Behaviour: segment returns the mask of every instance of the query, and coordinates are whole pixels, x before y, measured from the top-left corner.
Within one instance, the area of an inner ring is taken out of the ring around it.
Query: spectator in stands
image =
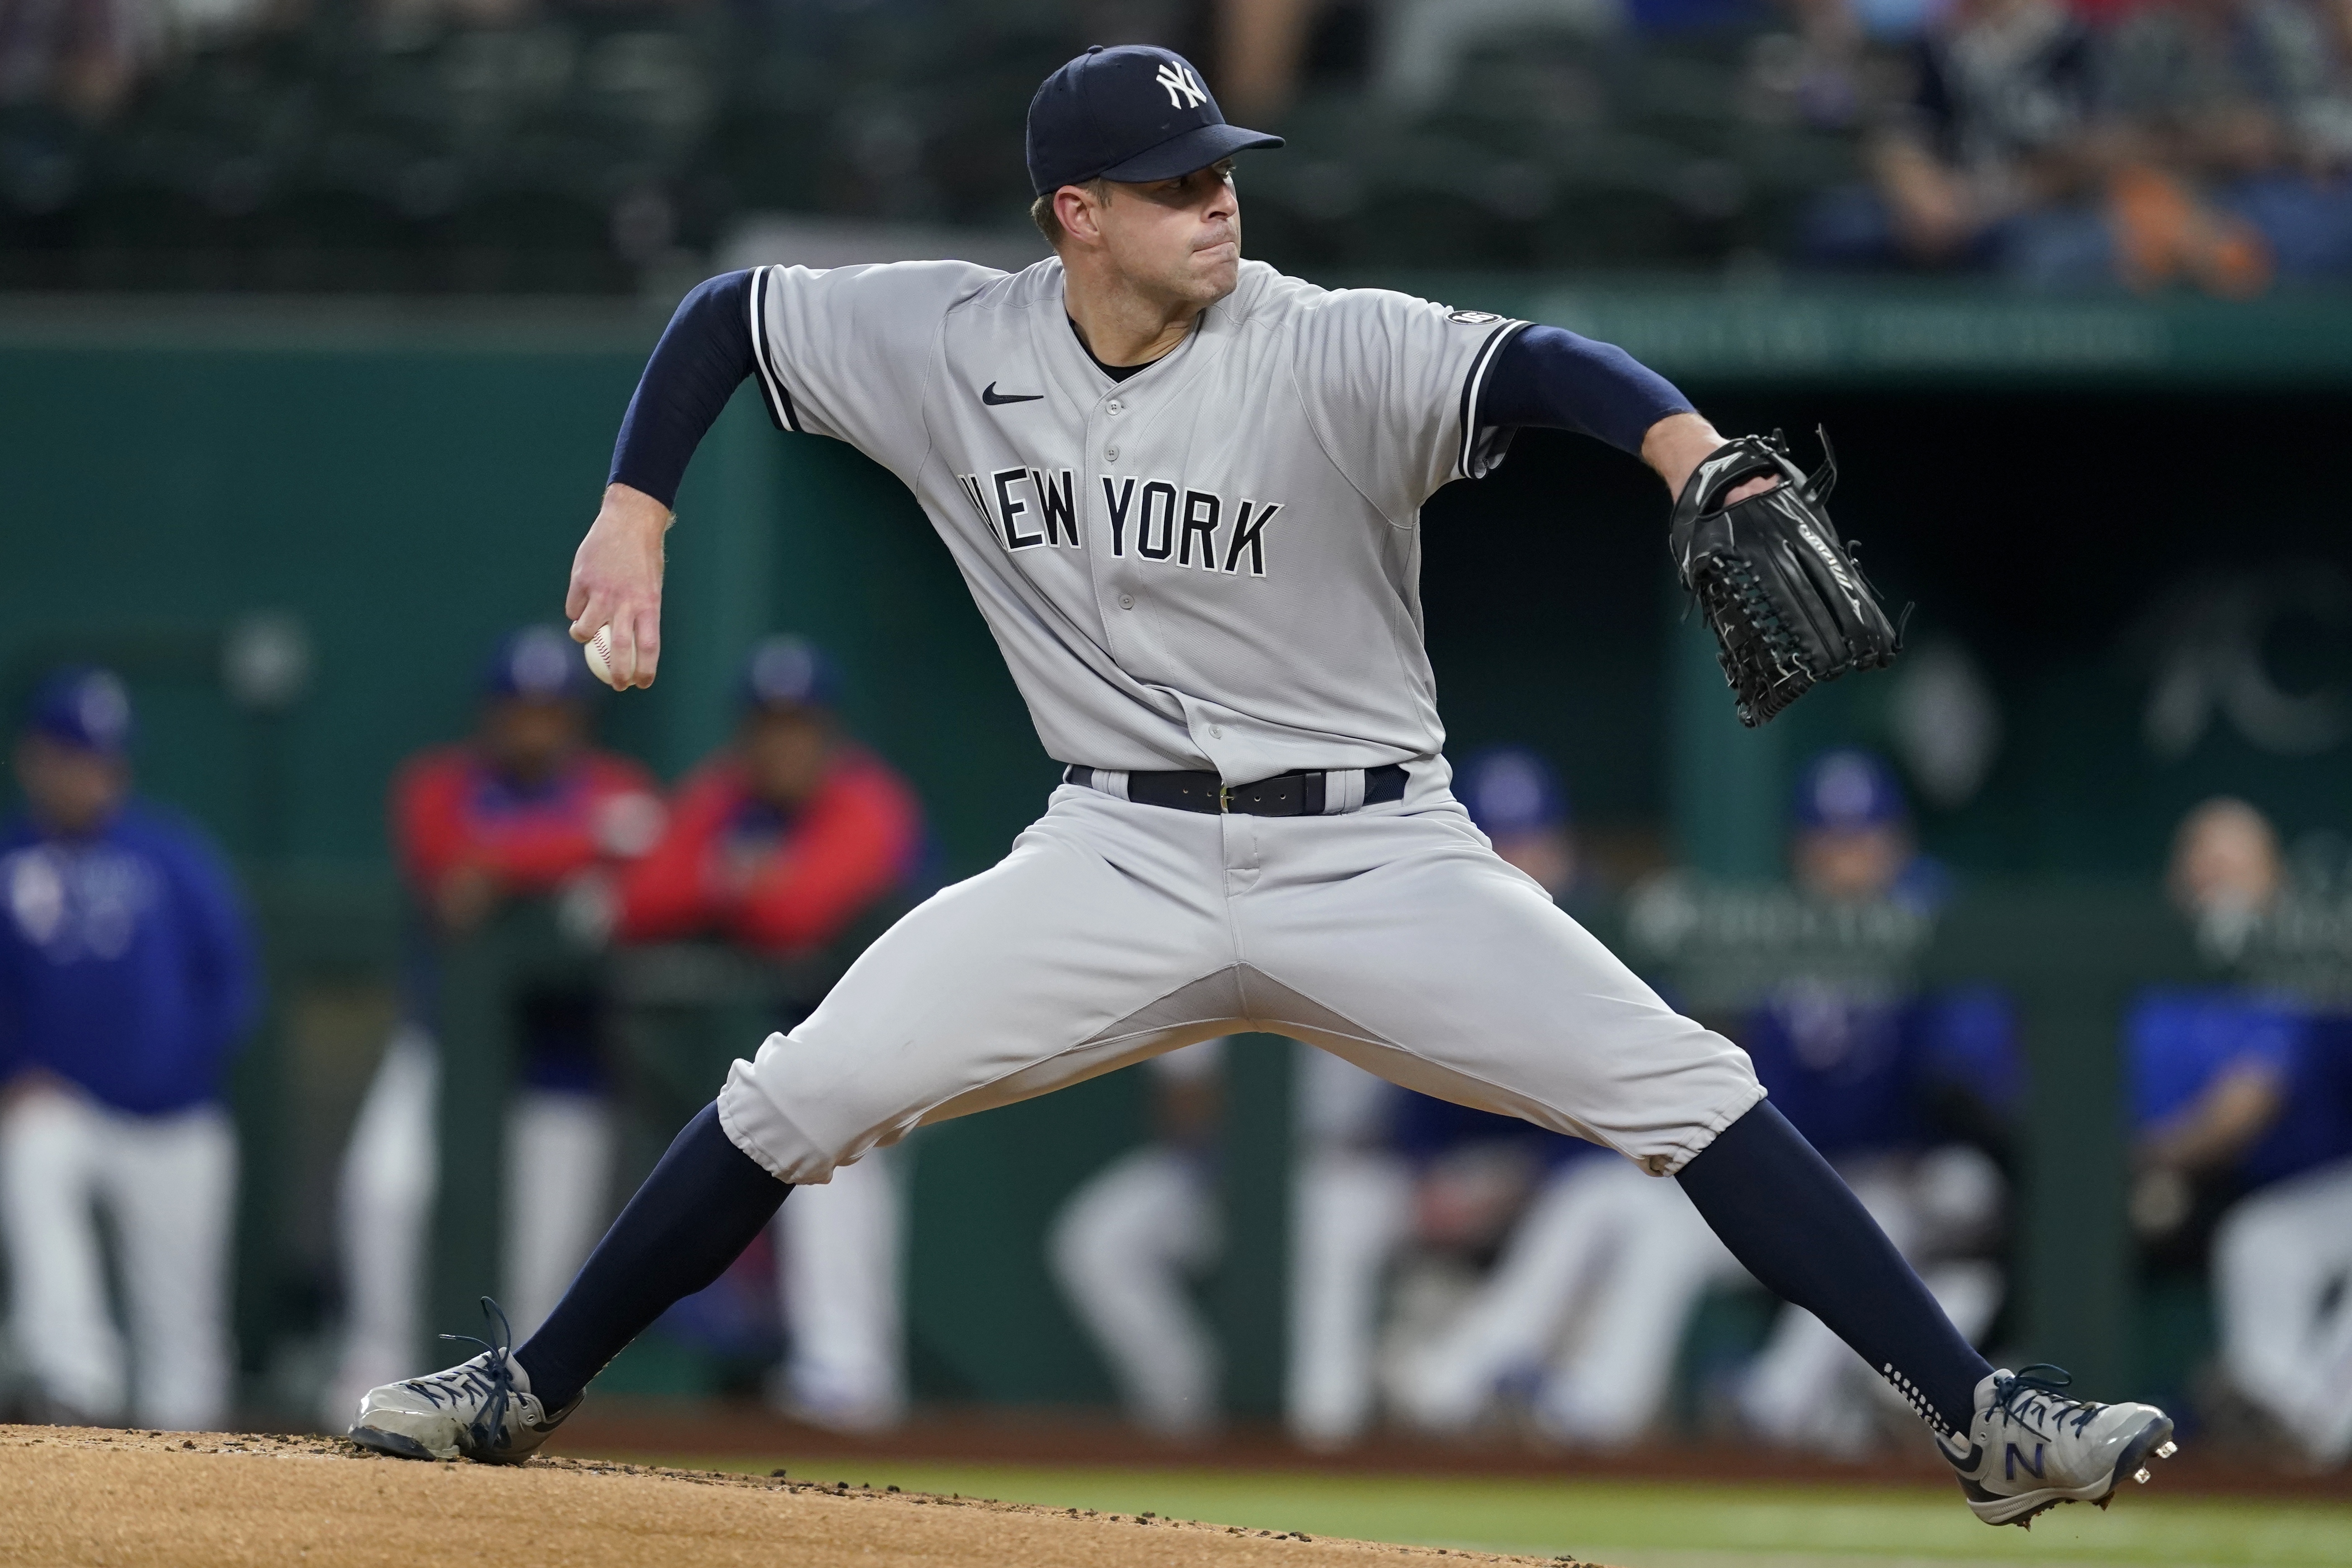
[[[539,0],[374,0],[372,8],[381,26],[393,34],[426,35],[440,27],[496,29],[515,26],[546,9],[559,12],[576,8],[569,5],[542,5]],[[602,7],[591,5],[575,7],[583,10],[630,8],[623,5]]]
[[[2160,0],[2118,21],[2104,50],[2102,95],[2117,162],[2112,198],[2117,270],[2134,286],[2154,287],[2185,276],[2222,295],[2257,293],[2273,276],[2307,277],[2352,270],[2352,195],[2340,177],[2352,153],[2352,75],[2347,72],[2342,7],[2307,0]]]
[[[743,716],[734,742],[682,784],[674,803],[668,832],[622,884],[620,935],[633,943],[713,939],[769,959],[800,959],[845,941],[894,896],[909,892],[925,847],[921,812],[911,788],[883,761],[845,736],[835,710],[839,681],[830,658],[804,639],[779,636],[756,648],[745,675]],[[796,1417],[843,1429],[873,1429],[896,1423],[904,1408],[898,1151],[877,1149],[823,1184],[801,1189],[778,1215],[777,1253],[791,1350],[776,1401]]]
[[[2126,1026],[2136,1141],[2132,1214],[2144,1238],[2156,1243],[2219,1208],[2210,1252],[2225,1376],[2312,1462],[2338,1465],[2352,1456],[2352,1057],[2342,1019],[2319,1017],[2289,999],[2235,987],[2155,990],[2136,1003]],[[2169,881],[2176,901],[2196,921],[2238,930],[2272,909],[2284,883],[2275,837],[2265,818],[2244,802],[2227,798],[2205,802],[2185,818],[2176,837]]]
[[[92,121],[109,120],[123,105],[154,52],[160,17],[140,0],[0,0],[0,107],[48,105]]]
[[[560,627],[532,626],[502,638],[484,671],[475,735],[466,743],[425,751],[404,766],[391,791],[394,847],[415,913],[404,1015],[364,1100],[345,1155],[341,1196],[348,1342],[327,1399],[330,1423],[346,1422],[361,1394],[413,1361],[422,1287],[423,1241],[437,1184],[439,1070],[434,984],[440,949],[477,932],[506,906],[522,901],[556,900],[576,929],[609,918],[613,877],[659,837],[663,816],[656,784],[639,764],[590,744],[592,686],[576,647]],[[566,987],[524,998],[525,1058],[507,1127],[503,1302],[516,1335],[527,1334],[552,1305],[604,1226],[615,1139],[596,1037],[599,996]]]
[[[1625,24],[1627,7],[1617,0],[1409,0],[1384,9],[1375,45],[1373,91],[1385,104],[1402,112],[1420,115],[1436,107],[1453,85],[1465,59],[1477,47],[1535,29],[1593,37],[1619,32]]]
[[[0,1229],[5,1227],[13,1338],[50,1419],[176,1429],[218,1428],[230,1410],[228,1264],[237,1165],[236,1138],[221,1098],[228,1060],[255,1019],[257,978],[253,933],[231,877],[200,830],[132,797],[127,750],[132,716],[122,682],[104,669],[75,668],[56,672],[40,686],[13,757],[26,809],[0,827]],[[99,1216],[108,1220],[128,1312],[129,1358],[110,1311]]]
[[[1805,248],[1813,259],[1834,265],[1993,268],[2034,278],[2104,275],[2105,246],[2101,223],[2086,204],[2096,192],[2096,163],[2090,139],[2095,88],[2091,40],[2061,0],[1956,0],[1913,47],[1914,93],[1865,145],[1871,187],[1832,192],[1815,205],[1808,222]]]
[[[1221,104],[1229,113],[1248,123],[1269,121],[1286,109],[1297,93],[1311,31],[1324,0],[1216,0],[1215,11],[1217,79],[1222,87]]]

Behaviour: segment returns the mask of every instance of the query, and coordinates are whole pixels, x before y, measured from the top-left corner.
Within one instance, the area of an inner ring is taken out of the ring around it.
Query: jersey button
[[[1105,455],[1107,461],[1116,462],[1119,455],[1119,449],[1115,445],[1107,448]]]
[[[1222,739],[1222,729],[1219,727],[1212,726],[1210,732],[1212,739]]]
[[[1107,411],[1109,415],[1116,416],[1123,413],[1124,405],[1121,401],[1114,399],[1107,405]]]
[[[1134,605],[1134,599],[1130,594],[1122,593],[1118,596],[1118,605],[1123,609],[1132,609]]]

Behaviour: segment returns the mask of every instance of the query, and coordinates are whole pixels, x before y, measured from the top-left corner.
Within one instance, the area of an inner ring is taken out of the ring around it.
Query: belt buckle
[[[1231,787],[1221,781],[1218,795],[1218,807],[1220,814],[1228,814],[1232,811],[1231,799]]]

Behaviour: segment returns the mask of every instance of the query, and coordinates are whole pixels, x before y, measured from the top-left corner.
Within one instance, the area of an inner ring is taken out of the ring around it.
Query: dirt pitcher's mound
[[[516,1468],[390,1460],[328,1437],[192,1436],[0,1426],[0,1563],[357,1568],[528,1563],[677,1568],[682,1564],[886,1568],[889,1565],[1001,1563],[1028,1568],[1282,1564],[1536,1563],[1541,1560],[1286,1536],[1216,1525],[824,1486],[814,1482],[556,1458]]]

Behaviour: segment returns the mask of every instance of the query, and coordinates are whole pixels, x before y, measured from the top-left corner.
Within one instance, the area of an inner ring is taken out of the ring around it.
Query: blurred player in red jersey
[[[464,742],[422,752],[402,767],[390,794],[391,835],[413,913],[402,1018],[355,1123],[343,1170],[340,1215],[347,1303],[347,1343],[328,1398],[330,1420],[345,1422],[362,1392],[415,1356],[425,1241],[437,1176],[436,950],[478,930],[506,903],[553,899],[568,922],[594,928],[609,918],[616,871],[658,840],[664,821],[657,784],[641,765],[591,744],[593,686],[573,644],[559,628],[527,627],[502,639],[486,668],[475,733]],[[517,1327],[539,1321],[562,1292],[606,1220],[614,1136],[593,1039],[597,997],[564,990],[524,997],[526,1054],[508,1126],[503,1299]]]
[[[746,676],[744,717],[736,740],[684,782],[675,800],[668,831],[655,850],[633,867],[623,886],[621,935],[633,942],[715,936],[770,955],[793,958],[828,946],[884,897],[903,887],[920,852],[924,829],[912,790],[884,763],[843,735],[833,708],[837,684],[828,659],[803,639],[780,636],[758,647]]]
[[[468,742],[423,752],[404,766],[393,787],[392,812],[396,851],[406,883],[423,912],[444,935],[462,935],[478,926],[505,900],[567,895],[596,883],[617,863],[641,855],[658,838],[663,822],[657,785],[641,764],[590,745],[590,679],[569,638],[552,628],[530,627],[505,638],[486,671],[479,724]]]
[[[924,826],[913,791],[890,767],[845,735],[835,711],[838,680],[826,656],[800,637],[774,637],[756,648],[745,676],[743,716],[736,739],[680,785],[662,842],[627,872],[621,888],[619,935],[634,943],[714,938],[762,957],[788,960],[811,956],[843,942],[878,906],[908,889],[923,852]],[[776,1402],[795,1417],[845,1429],[873,1429],[895,1423],[906,1403],[901,1352],[899,1150],[891,1148],[837,1170],[828,1184],[809,1186],[776,1222],[779,1281],[793,1350],[775,1390]]]

